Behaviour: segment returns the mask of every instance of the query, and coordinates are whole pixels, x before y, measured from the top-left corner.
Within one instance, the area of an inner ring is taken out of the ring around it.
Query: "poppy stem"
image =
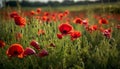
[[[30,56],[29,57],[29,58],[31,62],[33,69],[34,69],[34,65],[32,60]]]

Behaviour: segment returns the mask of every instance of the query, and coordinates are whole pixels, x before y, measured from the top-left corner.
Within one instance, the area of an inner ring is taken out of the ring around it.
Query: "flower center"
[[[16,51],[14,51],[14,54],[16,55],[20,54]]]

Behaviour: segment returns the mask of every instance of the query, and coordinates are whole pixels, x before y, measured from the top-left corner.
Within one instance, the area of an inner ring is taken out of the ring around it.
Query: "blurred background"
[[[16,7],[19,2],[19,4],[20,6],[25,7],[33,7],[46,6],[50,6],[55,7],[60,6],[64,6],[77,5],[86,5],[90,4],[103,3],[119,2],[120,0],[0,0],[0,7],[1,7],[7,6]]]

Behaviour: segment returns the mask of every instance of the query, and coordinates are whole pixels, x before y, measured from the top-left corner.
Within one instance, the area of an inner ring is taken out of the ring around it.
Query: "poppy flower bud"
[[[17,33],[15,34],[16,40],[20,40],[23,36],[21,33]]]
[[[48,56],[48,51],[44,49],[38,54],[39,57],[43,57]]]
[[[52,47],[56,47],[57,46],[53,43],[50,43],[51,48]]]
[[[63,37],[63,35],[61,34],[57,34],[57,37],[60,39],[64,38]]]
[[[0,48],[4,47],[5,45],[5,41],[4,43],[1,39],[0,42]]]
[[[39,50],[40,48],[39,44],[36,40],[32,40],[30,43],[30,45]]]
[[[13,11],[15,12],[10,13],[10,17],[13,18],[17,16],[19,16],[17,12]]]
[[[40,29],[38,31],[38,35],[44,35],[45,33],[45,31]]]
[[[35,50],[29,47],[27,47],[24,52],[23,56],[25,56],[32,55],[36,53]]]

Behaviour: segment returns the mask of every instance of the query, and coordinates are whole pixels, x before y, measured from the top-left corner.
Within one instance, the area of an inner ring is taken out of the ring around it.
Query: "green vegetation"
[[[67,20],[60,21],[60,20],[48,22],[44,22],[33,17],[30,18],[26,16],[27,24],[22,28],[15,24],[13,19],[11,18],[8,20],[4,18],[8,18],[4,15],[7,14],[13,10],[13,8],[9,7],[8,8],[4,8],[1,10],[0,11],[0,40],[2,40],[6,43],[5,47],[1,48],[0,49],[0,68],[3,69],[120,69],[120,37],[120,29],[117,29],[116,26],[117,25],[120,23],[116,18],[108,18],[109,24],[105,25],[102,26],[105,28],[112,28],[112,37],[109,39],[104,36],[103,35],[99,30],[95,31],[91,33],[85,29],[82,25],[76,24],[73,23],[73,21],[74,17],[79,17],[79,15],[78,16],[73,16],[74,13],[79,14],[79,12],[83,11],[86,15],[85,17],[89,19],[90,25],[94,24],[98,24],[98,20],[94,18],[94,15],[97,14],[102,14],[99,16],[103,16],[106,17],[106,15],[111,14],[111,16],[114,12],[114,15],[120,14],[120,9],[119,7],[120,3],[113,3],[111,4],[105,4],[107,5],[102,4],[90,5],[81,6],[75,5],[77,6],[56,7],[52,8],[53,7],[42,7],[43,12],[47,11],[50,12],[56,12],[62,11],[62,12],[67,9],[68,10],[71,12],[69,16],[70,20],[71,20],[70,23],[74,28],[82,33],[82,36],[77,39],[73,41],[72,41],[68,35],[59,40],[57,37],[57,33],[60,33],[58,26],[62,23],[60,22],[64,22]],[[24,48],[29,47],[33,48],[38,54],[39,50],[36,50],[34,47],[30,46],[30,41],[33,40],[33,39],[39,42],[41,49],[45,49],[48,51],[49,55],[41,58],[42,57],[37,57],[34,55],[28,56],[24,58],[20,59],[16,57],[10,58],[10,60],[6,54],[6,51],[9,47],[12,44],[17,43],[21,44]],[[28,10],[34,10],[37,8],[25,8],[19,7],[14,9],[17,9],[17,12],[21,12],[21,16],[24,12],[22,11]],[[17,33],[20,32],[23,36],[21,40],[16,40],[15,35],[15,33]],[[45,31],[45,35],[39,35],[37,34],[39,29],[41,29]],[[56,47],[51,47],[50,45],[51,43],[55,44]]]

